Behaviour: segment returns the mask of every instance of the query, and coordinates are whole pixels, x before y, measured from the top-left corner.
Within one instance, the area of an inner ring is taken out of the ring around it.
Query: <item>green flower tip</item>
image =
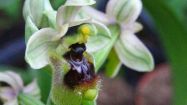
[[[98,90],[96,89],[91,89],[87,90],[84,94],[84,98],[87,100],[91,101],[96,99],[98,94]]]

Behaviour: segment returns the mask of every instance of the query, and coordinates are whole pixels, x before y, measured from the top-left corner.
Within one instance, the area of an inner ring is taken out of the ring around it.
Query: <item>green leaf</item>
[[[21,12],[20,12],[22,8],[21,5],[20,0],[0,0],[0,6],[1,16],[0,21],[1,25],[0,23],[1,30],[8,29],[18,22],[18,20],[21,16]]]
[[[12,16],[13,21],[15,17],[17,19],[20,14],[20,12],[18,12],[22,9],[21,8],[20,0],[9,0],[3,1],[5,0],[0,0],[0,9],[5,11],[7,15]]]
[[[180,18],[177,14],[173,9],[173,7],[169,6],[167,1],[166,3],[165,0],[157,0],[153,2],[154,1],[148,0],[143,0],[143,2],[145,6],[155,22],[156,25],[160,33],[160,36],[165,47],[166,51],[167,54],[172,67],[172,77],[174,89],[174,95],[173,102],[174,100],[174,105],[186,105],[187,103],[187,95],[185,92],[187,88],[187,84],[186,80],[187,70],[186,71],[187,65],[187,46],[186,48],[187,43],[186,38],[187,40],[187,27],[185,27],[185,22],[180,20]],[[177,0],[177,2],[181,2],[178,0]]]
[[[46,102],[49,95],[50,90],[51,86],[51,80],[52,76],[50,75],[52,75],[50,66],[47,66],[39,70],[34,70],[30,69],[28,73],[34,77],[34,79],[35,77],[37,81],[41,92],[41,97],[42,95],[41,100],[44,102]]]
[[[27,94],[19,94],[18,99],[19,101],[19,105],[46,105],[44,104],[39,100],[38,100],[34,97]]]
[[[106,76],[111,77],[111,78],[115,77],[118,73],[122,64],[117,55],[114,49],[112,49],[110,53],[106,62],[105,68],[106,66],[105,70],[107,70],[105,72]]]

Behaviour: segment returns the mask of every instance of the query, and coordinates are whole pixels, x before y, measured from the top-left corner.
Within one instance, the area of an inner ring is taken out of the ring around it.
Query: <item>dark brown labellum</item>
[[[64,55],[64,58],[68,61],[71,66],[71,67],[70,71],[66,74],[64,78],[64,82],[68,87],[73,88],[82,84],[88,83],[94,80],[96,76],[95,75],[94,68],[93,64],[86,59],[83,55],[83,54],[86,50],[86,48],[85,44],[79,44],[77,43],[70,46],[70,48],[71,50]]]

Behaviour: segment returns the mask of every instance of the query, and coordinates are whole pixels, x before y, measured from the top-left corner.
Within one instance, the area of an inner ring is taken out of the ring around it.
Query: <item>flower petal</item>
[[[67,32],[69,27],[69,24],[63,24],[65,25],[61,26],[60,30],[59,28],[59,33],[57,35],[57,32],[55,36],[54,34],[52,39],[50,40],[52,41],[56,41],[63,37]]]
[[[95,61],[95,65],[96,71],[96,73],[103,64],[107,58],[109,53],[111,50],[115,42],[119,35],[119,31],[120,33],[119,28],[116,24],[116,26],[114,25],[110,27],[110,28],[112,35],[107,45],[103,48],[93,52],[89,52],[89,49],[88,51],[93,57]],[[100,46],[103,44],[101,42],[101,45],[97,45]]]
[[[123,64],[124,64],[128,67],[138,71],[140,72],[149,71],[153,70],[154,66],[154,63],[153,58],[151,54],[147,48],[145,46],[132,32],[128,31],[123,31],[121,36],[119,40],[117,41],[115,45],[115,49],[117,53],[119,58]]]
[[[110,22],[110,21],[106,14],[103,13],[98,10],[97,10],[94,8],[90,6],[86,6],[82,8],[81,11],[83,14],[88,16],[104,24],[109,24]]]
[[[138,22],[134,22],[134,23],[127,25],[121,25],[121,29],[124,30],[128,30],[132,32],[132,33],[136,33],[142,30],[143,28],[142,24]]]
[[[67,0],[65,4],[65,6],[83,6],[92,5],[96,3],[96,1],[94,0]]]
[[[90,54],[91,53],[99,51],[101,49],[105,48],[108,44],[109,42],[110,44],[110,38],[99,34],[98,34],[94,36],[90,36],[88,39],[87,44],[86,42],[87,50]]]
[[[36,80],[35,80],[29,84],[25,87],[24,86],[23,92],[27,94],[31,95],[38,99],[42,98],[41,97],[40,93],[40,89],[39,88]]]
[[[89,18],[84,19],[86,18],[80,18],[75,20],[76,14],[77,16],[82,6],[85,6],[95,4],[95,1],[93,0],[67,0],[66,3],[59,8],[57,14],[57,28],[59,28],[65,24],[69,23],[71,28],[71,26],[79,25],[77,23],[77,21],[80,25],[82,23],[81,21],[84,21],[88,19]],[[81,23],[79,23],[80,20]]]
[[[138,22],[136,22],[133,24],[133,28],[132,31],[136,33],[142,30],[143,28],[142,24]]]
[[[84,23],[88,23],[92,20],[91,19],[90,17],[86,17],[76,16],[75,19],[70,22],[70,27],[71,27],[83,24]]]
[[[3,104],[6,105],[18,105],[18,100],[16,98],[13,100],[9,101]]]
[[[42,22],[43,12],[45,11],[49,11],[53,10],[53,9],[49,1],[50,0],[25,0],[23,11],[24,19],[26,20],[28,16],[30,16],[34,23],[34,25],[35,23],[37,27],[40,26],[41,20]]]
[[[23,82],[20,76],[17,74],[13,72],[11,72],[7,71],[9,72],[0,73],[0,82],[4,82],[8,84],[14,89],[15,93],[20,91],[23,87]]]
[[[44,11],[43,13],[43,17],[41,22],[41,26],[44,27],[49,27],[56,28],[56,19],[57,11],[53,10],[49,11]]]
[[[64,5],[60,7],[57,12],[56,23],[57,21],[57,29],[59,29],[65,24],[71,24],[71,23],[75,18],[75,17],[80,9],[80,7],[70,6],[64,6]]]
[[[113,19],[117,21],[117,22],[121,24],[121,22],[127,25],[128,24],[135,22],[136,18],[137,19],[141,12],[142,8],[142,4],[141,0],[110,0],[108,4],[107,5],[106,11],[107,15],[108,15]]]
[[[99,21],[95,19],[94,19],[91,17],[87,15],[85,15],[81,13],[80,13],[77,15],[76,16],[74,20],[71,21],[73,22],[70,22],[70,27],[75,26],[86,23],[94,24],[96,27],[100,32],[101,33],[102,31],[103,35],[110,36],[111,36],[110,30],[108,29],[106,25]]]
[[[55,36],[59,35],[54,29],[48,28],[44,28],[36,32],[32,35],[28,41],[26,49],[25,58],[28,63],[33,69],[39,69],[45,66],[49,63],[48,58],[48,51],[51,49],[56,47],[57,43],[51,41]]]
[[[88,53],[90,53],[93,57],[95,61],[95,65],[96,71],[97,72],[101,66],[102,66],[106,59],[109,53],[112,48],[113,44],[113,42],[114,41],[110,40],[106,42],[109,44],[105,44],[105,45],[104,47],[101,43],[101,45],[96,45],[98,46],[94,45],[96,46],[92,45],[94,46],[92,50],[90,49],[92,48],[91,45],[87,45]],[[98,47],[101,46],[103,47]]]
[[[16,94],[14,90],[10,87],[1,87],[0,90],[0,100],[4,102],[10,101],[14,99],[16,96]]]
[[[88,23],[90,23],[95,25],[97,30],[97,34],[95,35],[91,35],[88,39],[87,44],[86,42],[87,50],[90,54],[93,54],[94,58],[96,62],[95,61],[96,65],[95,63],[96,71],[97,71],[104,62],[112,46],[111,40],[112,38],[110,30],[103,24],[94,20],[93,20]]]
[[[26,20],[25,31],[25,38],[26,42],[27,42],[29,38],[34,32],[38,31],[38,28],[37,27],[33,22],[30,16],[28,16]]]
[[[111,37],[111,32],[107,26],[100,22],[93,19],[91,20],[93,21],[87,23],[91,23],[95,25],[98,31],[98,33],[104,36]]]
[[[23,81],[21,77],[17,74],[13,72],[9,71],[7,71],[6,74],[9,75],[13,80],[14,78],[14,80],[17,84],[19,87],[19,89],[22,89],[23,87]]]

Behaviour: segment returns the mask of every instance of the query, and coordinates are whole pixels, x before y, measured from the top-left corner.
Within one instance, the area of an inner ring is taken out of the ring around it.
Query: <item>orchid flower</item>
[[[154,67],[154,63],[153,58],[151,54],[144,44],[136,37],[135,33],[139,32],[142,28],[142,25],[136,21],[140,14],[142,9],[142,4],[141,0],[109,0],[109,1],[106,8],[106,14],[96,10],[91,7],[85,7],[84,12],[85,14],[89,15],[95,19],[110,26],[116,26],[117,23],[117,27],[113,27],[119,30],[119,36],[116,35],[117,32],[115,31],[112,32],[112,37],[110,42],[114,44],[108,44],[108,50],[104,49],[99,52],[93,53],[93,55],[96,59],[95,60],[99,62],[101,58],[98,57],[98,55],[109,52],[113,45],[114,49],[115,50],[110,53],[114,53],[109,56],[108,65],[107,63],[108,68],[106,68],[108,73],[112,78],[116,75],[120,68],[121,64],[123,64],[130,68],[140,72],[151,71]],[[116,37],[116,40],[112,40],[115,39]],[[118,58],[113,58],[116,57]]]
[[[3,86],[5,85],[0,85],[0,99],[3,103],[3,105],[20,105],[19,102],[18,98],[22,93],[30,95],[34,97],[39,100],[40,98],[40,91],[38,86],[36,82],[36,80],[35,80],[26,86],[23,85],[23,82],[21,78],[18,74],[17,74],[13,72],[8,71],[4,72],[1,72],[0,75],[0,83],[6,83],[7,85]]]
[[[94,103],[97,97],[100,83],[98,78],[95,73],[95,63],[93,57],[86,51],[89,50],[95,51],[105,47],[104,44],[107,45],[106,40],[110,41],[110,30],[103,24],[97,21],[86,15],[82,16],[84,14],[80,11],[84,8],[83,7],[94,4],[96,2],[93,0],[67,0],[64,5],[63,5],[58,9],[56,19],[56,25],[53,27],[42,28],[31,35],[27,43],[26,51],[25,56],[26,60],[30,66],[34,69],[38,69],[42,68],[47,65],[50,64],[53,70],[53,77],[52,86],[49,104],[52,103],[56,105],[78,105],[82,104],[84,105],[88,103]],[[97,47],[94,46],[96,42]],[[92,42],[95,41],[95,43]]]
[[[49,59],[48,54],[50,50],[56,51],[62,54],[66,51],[67,51],[70,45],[82,40],[83,42],[84,38],[80,35],[85,35],[84,33],[93,35],[90,38],[95,39],[94,33],[98,30],[96,29],[102,30],[103,36],[107,38],[104,39],[109,39],[110,32],[108,28],[104,25],[94,20],[89,17],[81,17],[81,15],[79,11],[83,5],[84,6],[91,5],[95,3],[95,1],[93,0],[86,0],[88,1],[82,0],[67,0],[65,4],[59,8],[57,12],[56,23],[55,29],[53,28],[47,27],[49,28],[43,28],[38,31],[35,32],[29,39],[27,44],[25,57],[27,62],[28,62],[33,69],[39,69],[49,64]],[[80,30],[79,36],[75,34],[76,38],[69,38],[67,35],[69,35],[68,30],[76,26],[79,26],[86,23],[88,23],[88,25],[84,25]],[[93,46],[93,44],[89,43],[90,41],[88,38],[88,46]],[[67,36],[67,38],[63,38],[66,37]],[[82,37],[82,39],[79,38]]]

